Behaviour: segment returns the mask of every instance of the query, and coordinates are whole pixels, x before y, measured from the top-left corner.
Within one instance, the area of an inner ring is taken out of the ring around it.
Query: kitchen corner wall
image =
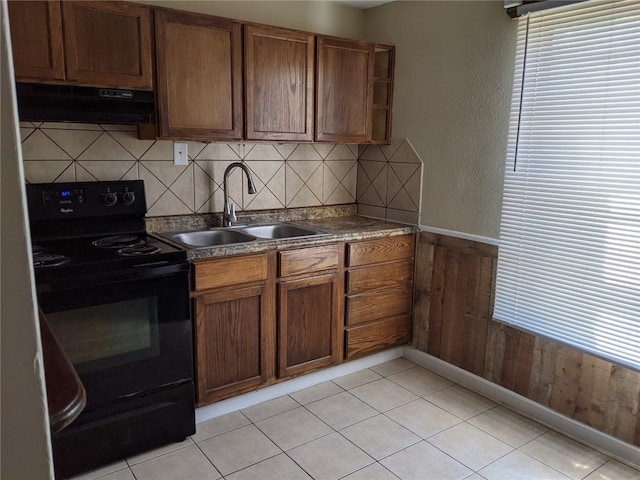
[[[418,224],[422,174],[423,163],[407,139],[393,139],[389,145],[373,145],[361,146],[358,164],[357,185],[357,192],[358,214],[410,224]]]
[[[244,174],[236,168],[229,178],[230,199],[242,210],[258,210],[355,203],[356,198],[357,156],[357,145],[309,144],[206,143],[188,142],[188,166],[173,165],[173,141],[138,140],[135,127],[129,126],[68,123],[38,123],[22,122],[20,126],[26,180],[30,183],[141,179],[145,181],[148,215],[153,216],[221,212],[223,208],[223,170],[232,162],[244,161],[252,172],[258,192],[254,195],[248,195]]]
[[[393,131],[396,138],[408,138],[424,163],[420,225],[490,238],[498,239],[515,54],[517,21],[510,19],[499,1],[394,1],[365,11],[365,40],[396,46],[393,104]]]

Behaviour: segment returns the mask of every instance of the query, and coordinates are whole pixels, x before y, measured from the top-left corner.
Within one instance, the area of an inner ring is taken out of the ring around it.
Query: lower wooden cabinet
[[[336,332],[339,327],[337,316],[338,275],[334,273],[315,277],[283,282],[279,284],[278,347],[279,360],[278,373],[281,378],[291,376],[325,367],[338,362],[340,352],[336,344]]]
[[[220,258],[195,262],[193,266],[194,304],[197,404],[201,406],[253,390],[272,381],[275,376],[275,300],[274,295],[275,253]]]
[[[240,288],[224,292],[214,292],[196,297],[195,302],[198,405],[204,405],[245,392],[250,391],[267,382],[273,375],[272,359],[273,355],[273,336],[268,333],[274,331],[271,303],[266,285]]]
[[[393,237],[376,239],[350,243],[347,247],[347,260],[345,310],[345,360],[351,360],[395,346],[410,343],[413,297],[415,234]]]
[[[338,363],[342,360],[342,300],[343,292],[342,245],[336,244],[219,258],[193,262],[193,293],[196,345],[197,404],[202,406],[262,387],[287,378]]]
[[[343,269],[343,247],[340,243],[320,246],[294,249],[280,252],[278,266],[279,275],[278,294],[278,376],[282,378],[310,372],[342,361],[341,342],[342,310],[341,306]]]
[[[197,403],[202,406],[274,383],[409,342],[411,329],[415,235],[406,235],[344,244],[340,243],[197,261],[193,265],[193,296],[195,327]]]

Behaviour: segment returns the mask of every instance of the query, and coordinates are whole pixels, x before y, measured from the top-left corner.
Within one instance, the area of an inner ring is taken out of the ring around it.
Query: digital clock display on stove
[[[59,190],[55,189],[42,191],[43,199],[43,203],[45,206],[50,204],[62,206],[67,206],[83,204],[85,200],[85,190],[82,188],[75,189],[61,189]]]

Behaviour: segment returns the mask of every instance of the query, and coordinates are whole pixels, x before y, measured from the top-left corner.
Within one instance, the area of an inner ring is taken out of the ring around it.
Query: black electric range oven
[[[56,478],[65,478],[164,444],[183,440],[195,431],[192,330],[190,316],[188,264],[185,252],[146,233],[144,218],[146,207],[143,181],[27,184],[35,277],[38,301],[57,339],[77,371],[87,393],[87,406],[76,420],[60,432],[53,434],[52,443]]]

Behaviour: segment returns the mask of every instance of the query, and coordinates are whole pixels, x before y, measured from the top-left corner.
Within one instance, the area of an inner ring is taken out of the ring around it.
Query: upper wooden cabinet
[[[16,79],[24,81],[65,80],[62,29],[62,20],[61,5],[59,1],[12,1],[8,3],[13,51],[14,65]]]
[[[125,2],[75,1],[13,1],[9,4],[14,60],[17,81],[67,84],[148,90],[153,90],[152,36],[151,31],[151,15],[149,7]]]
[[[283,140],[312,141],[314,133],[314,81],[315,37],[308,33],[259,25],[245,25],[245,56],[246,138],[250,140]]]
[[[372,117],[375,45],[366,42],[317,36],[317,76],[316,101],[317,107],[316,140],[339,143],[369,143],[372,137]]]
[[[63,1],[63,12],[67,79],[89,85],[110,85],[138,89],[153,89],[153,84],[151,19],[151,13],[148,7],[125,2],[83,1]]]
[[[157,90],[160,137],[217,140],[242,139],[242,77],[241,24],[232,20],[204,15],[187,13],[174,10],[156,10],[156,42]]]
[[[381,47],[365,42],[312,35],[307,33],[266,26],[245,25],[245,85],[246,107],[246,140],[304,141],[317,141],[341,143],[389,143],[393,64],[393,47]]]
[[[121,1],[93,1],[71,0],[32,1],[12,0],[8,2],[10,16],[16,81],[144,90],[154,90],[155,82],[157,136],[161,138],[212,141],[240,140],[349,143],[388,143],[390,139],[391,111],[394,61],[394,48],[361,41],[317,35],[307,32],[240,22],[230,19]],[[155,16],[155,70],[154,65],[153,11]]]

